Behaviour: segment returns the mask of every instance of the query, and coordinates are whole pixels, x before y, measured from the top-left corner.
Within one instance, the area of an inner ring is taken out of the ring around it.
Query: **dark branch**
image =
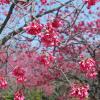
[[[0,34],[1,34],[6,25],[9,20],[11,15],[12,15],[13,10],[15,6],[15,4],[12,4],[10,8],[7,16],[0,29]]]

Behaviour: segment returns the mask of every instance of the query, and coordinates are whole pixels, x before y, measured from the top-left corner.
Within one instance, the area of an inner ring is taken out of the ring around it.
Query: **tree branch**
[[[8,33],[10,34],[6,36],[1,40],[0,41],[0,46],[4,45],[9,39],[11,39],[12,36],[14,36],[22,31],[23,31],[23,27],[27,26],[25,25],[22,27],[21,27],[15,31],[14,31],[10,33]],[[38,18],[50,13],[51,13],[58,10],[59,9],[60,9],[66,5],[67,4],[71,3],[71,2],[75,0],[71,0],[66,2],[65,1],[65,5],[62,5],[58,7],[45,12],[41,14],[36,15],[35,17]],[[31,20],[36,20],[34,18]],[[4,27],[5,27],[5,26],[4,25]]]
[[[10,8],[7,16],[0,29],[0,34],[1,34],[6,25],[10,18],[12,14],[13,10],[15,6],[15,4],[13,3]]]

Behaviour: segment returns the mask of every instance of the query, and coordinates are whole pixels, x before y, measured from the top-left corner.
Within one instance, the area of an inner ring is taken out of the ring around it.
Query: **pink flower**
[[[90,70],[95,70],[95,65],[96,65],[94,60],[91,58],[87,58],[89,59],[84,60],[80,62],[79,61],[80,66],[80,70],[84,72],[86,72]]]
[[[92,72],[87,72],[86,75],[87,78],[96,78],[97,74],[97,72],[93,71],[94,72],[90,71]]]
[[[43,54],[39,56],[38,59],[40,63],[44,65],[48,65],[49,63],[48,59],[47,61],[47,56],[44,54]]]
[[[43,4],[46,4],[47,2],[47,0],[41,0],[42,5]]]
[[[13,70],[13,75],[16,77],[18,82],[21,83],[22,83],[26,80],[25,75],[25,70],[23,68],[17,67]]]
[[[8,0],[0,0],[0,3],[3,4],[9,4],[11,2]]]
[[[0,76],[0,88],[1,88],[3,89],[7,87],[7,82],[4,78]]]
[[[61,26],[62,24],[61,20],[58,18],[57,18],[52,22],[52,26],[55,28],[57,28]]]
[[[22,90],[18,90],[14,95],[14,100],[24,100],[25,98],[23,94]]]
[[[60,41],[58,38],[56,32],[55,34],[53,33],[46,33],[42,36],[41,41],[45,46],[55,46],[59,45]]]
[[[71,88],[71,90],[70,95],[74,97],[79,98],[81,100],[82,100],[88,97],[88,93],[89,87],[88,85],[84,85],[76,84],[74,83]]]
[[[50,66],[50,64],[54,62],[55,58],[53,55],[49,54],[45,55],[47,54],[40,54],[42,55],[38,56],[38,58],[37,58],[40,64],[42,64],[46,66]]]
[[[24,30],[28,33],[32,35],[38,35],[41,31],[43,27],[42,23],[41,25],[39,21],[34,21],[36,22],[32,22],[27,25],[29,26],[24,27]]]
[[[86,77],[91,78],[95,78],[97,74],[96,69],[96,64],[94,60],[95,59],[89,58],[85,60],[84,60],[79,63],[80,65],[80,70],[86,74]]]
[[[96,5],[94,4],[98,1],[96,0],[82,0],[84,1],[88,4],[88,8],[89,8],[94,5]]]
[[[19,67],[16,67],[13,71],[13,75],[18,77],[19,76],[24,76],[25,72],[23,68]]]

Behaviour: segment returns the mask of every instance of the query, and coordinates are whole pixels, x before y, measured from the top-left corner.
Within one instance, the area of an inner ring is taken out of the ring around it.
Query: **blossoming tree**
[[[28,1],[22,0],[0,0],[0,90],[2,99],[7,100],[77,100],[100,100],[100,53],[100,13],[99,0],[26,0]],[[39,93],[41,97],[36,98],[28,96],[34,91]],[[12,97],[10,99],[5,96],[6,91],[11,92]]]

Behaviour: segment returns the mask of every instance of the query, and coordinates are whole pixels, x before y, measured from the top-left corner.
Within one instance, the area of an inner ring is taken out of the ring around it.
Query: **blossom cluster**
[[[10,2],[10,0],[0,0],[0,3],[3,4],[9,4]]]
[[[60,27],[62,24],[62,20],[61,22],[60,18],[56,18],[53,22],[49,23],[48,23],[45,25],[41,24],[39,20],[38,22],[37,20],[30,23],[25,27],[24,28],[24,29],[27,33],[32,35],[39,36],[42,43],[43,44],[46,46],[56,46],[60,44],[60,41],[59,34],[56,29]]]
[[[25,80],[25,70],[20,67],[15,67],[14,71],[13,69],[13,74],[16,78],[18,82],[24,82]]]
[[[32,35],[38,35],[41,31],[43,27],[42,23],[41,25],[39,21],[34,21],[36,22],[31,22],[27,25],[29,26],[24,27],[24,30],[26,30],[26,32]]]
[[[48,67],[50,66],[50,63],[53,63],[55,59],[55,57],[51,54],[42,54],[37,57],[37,58],[40,64],[42,64]]]
[[[3,78],[5,77],[0,76],[0,88],[5,89],[7,86],[7,81]]]
[[[46,4],[47,2],[47,0],[40,0],[42,4]]]
[[[96,63],[94,59],[90,58],[89,58],[87,59],[86,59],[82,61],[78,64],[80,64],[80,70],[85,73],[87,77],[91,78],[95,78],[97,74],[96,69]]]
[[[14,96],[14,100],[24,100],[25,98],[23,94],[23,91],[21,90],[19,90],[15,92]]]
[[[85,100],[88,96],[88,94],[89,86],[87,85],[80,84],[82,85],[75,83],[73,84],[72,85],[70,95],[73,97],[79,98],[81,100]]]
[[[96,4],[97,0],[83,0],[88,4],[88,8],[89,8],[94,5]]]

